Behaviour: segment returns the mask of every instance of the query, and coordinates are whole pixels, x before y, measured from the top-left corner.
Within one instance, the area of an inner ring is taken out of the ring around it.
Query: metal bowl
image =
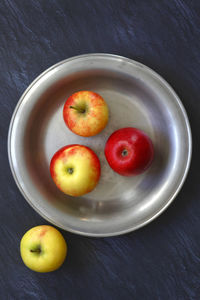
[[[192,143],[189,122],[181,101],[167,82],[152,70],[138,62],[119,56],[107,54],[90,54],[71,58],[58,63],[41,74],[27,89],[19,101],[13,115],[9,129],[8,144],[9,161],[14,178],[22,194],[33,208],[48,221],[66,230],[76,233],[89,236],[110,236],[130,232],[150,222],[163,212],[176,196],[186,177],[190,163]],[[78,143],[91,147],[98,155],[101,161],[102,175],[99,183],[94,191],[81,197],[76,198],[65,195],[56,188],[50,176],[49,169],[50,160],[54,153],[63,145]],[[104,146],[107,139],[112,132],[120,128],[129,126],[136,127],[146,132],[152,139],[155,149],[155,159],[150,169],[141,175],[129,178],[114,173],[108,165],[104,156]],[[90,90],[99,93],[107,102],[110,112],[110,118],[107,127],[97,136],[88,138],[80,137],[72,133],[66,126],[62,117],[62,110],[64,102],[70,95],[79,90]]]

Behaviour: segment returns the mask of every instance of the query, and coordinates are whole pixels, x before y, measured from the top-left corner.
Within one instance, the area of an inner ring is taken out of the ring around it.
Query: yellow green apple
[[[21,240],[20,247],[20,251],[22,259],[25,265],[32,270],[38,272],[50,272],[55,270],[59,268],[63,263],[66,257],[67,251],[67,245],[61,233],[55,228],[51,226],[47,225],[41,225],[32,228],[25,233]]]
[[[51,160],[50,165],[50,170],[51,176],[56,185],[60,190],[66,194],[73,196],[80,196],[90,192],[95,188],[99,180],[101,171],[100,162],[96,154],[88,147],[81,145],[75,144],[73,145],[68,145],[62,148],[55,153]]]
[[[103,98],[99,94],[89,91],[80,91],[73,94],[69,97],[65,103],[63,110],[63,117],[66,124],[71,131],[78,135],[86,137],[93,136],[97,134],[102,131],[105,127],[108,121],[109,114],[107,105]]]

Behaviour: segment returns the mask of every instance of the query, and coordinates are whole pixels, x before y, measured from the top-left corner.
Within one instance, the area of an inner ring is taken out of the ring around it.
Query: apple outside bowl
[[[10,166],[17,185],[23,196],[38,213],[51,223],[71,232],[89,236],[111,236],[126,233],[137,229],[153,220],[165,210],[173,200],[182,186],[187,174],[191,160],[192,142],[189,122],[184,108],[179,98],[167,82],[151,69],[135,61],[119,56],[108,54],[90,54],[71,58],[58,63],[47,70],[34,80],[21,97],[14,112],[10,125],[8,139],[8,151]],[[58,149],[69,144],[83,144],[94,150],[101,160],[101,179],[95,190],[81,197],[72,197],[66,195],[57,189],[50,176],[49,167],[51,158]],[[109,166],[104,155],[104,146],[111,133],[122,127],[135,127],[144,131],[151,139],[154,145],[155,155],[154,160],[150,168],[141,175],[130,177],[121,176],[113,171]],[[88,138],[77,136],[66,127],[62,115],[63,106],[66,100],[70,95],[79,90],[89,90],[99,93],[105,100],[109,106],[110,116],[107,126],[100,134]]]

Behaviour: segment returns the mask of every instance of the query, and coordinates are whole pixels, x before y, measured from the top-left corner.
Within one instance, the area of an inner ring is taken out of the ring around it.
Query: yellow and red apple
[[[99,180],[101,170],[100,166],[100,162],[96,154],[88,147],[81,145],[76,144],[74,145],[69,145],[62,148],[55,153],[51,160],[50,167],[50,171],[52,178],[56,185],[60,190],[66,194],[73,196],[80,196],[90,192],[95,188]]]
[[[32,228],[25,233],[21,240],[20,247],[20,251],[22,259],[25,265],[32,270],[38,272],[50,272],[55,270],[59,268],[63,263],[66,257],[67,253],[67,245],[61,233],[55,228],[51,226],[47,225],[41,225]]]
[[[65,103],[63,110],[63,117],[66,124],[71,131],[78,135],[86,137],[93,136],[97,134],[102,131],[105,127],[108,121],[109,114],[107,105],[103,98],[99,94],[89,91],[80,91],[73,94],[69,97]]]

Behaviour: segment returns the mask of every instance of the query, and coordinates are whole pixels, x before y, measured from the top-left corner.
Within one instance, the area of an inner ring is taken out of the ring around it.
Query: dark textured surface
[[[0,113],[0,164],[1,168],[0,177],[0,241],[0,299],[38,300],[55,299],[135,299],[149,300],[200,299],[200,207],[199,160],[200,136],[199,132],[200,106],[200,2],[196,0],[141,0],[135,1],[65,0],[6,0],[0,0],[0,97],[1,106]],[[81,237],[66,232],[62,232],[68,243],[68,257],[62,268],[54,273],[40,274],[32,272],[23,265],[19,252],[19,243],[24,232],[34,226],[47,223],[26,202],[16,187],[9,168],[7,156],[7,135],[10,118],[20,96],[33,79],[47,68],[61,60],[75,55],[93,52],[105,52],[123,55],[146,64],[162,75],[173,87],[181,98],[190,119],[193,135],[193,158],[189,174],[184,186],[176,199],[166,212],[155,221],[144,228],[124,236],[98,239]]]

